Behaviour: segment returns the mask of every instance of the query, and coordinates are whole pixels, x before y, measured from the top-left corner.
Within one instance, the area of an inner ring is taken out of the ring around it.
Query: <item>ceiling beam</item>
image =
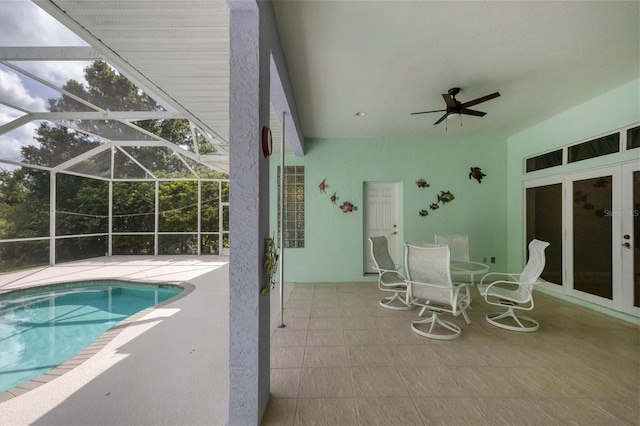
[[[53,47],[15,46],[10,47],[4,46],[0,48],[0,60],[5,61],[46,61],[50,60],[61,61],[70,60],[68,61],[87,60],[103,60],[104,56],[95,49],[89,46],[57,46]]]
[[[115,111],[93,112],[71,111],[66,111],[62,112],[35,112],[31,114],[33,120],[107,120],[130,121],[175,119],[184,119],[184,116],[176,112],[158,111]]]

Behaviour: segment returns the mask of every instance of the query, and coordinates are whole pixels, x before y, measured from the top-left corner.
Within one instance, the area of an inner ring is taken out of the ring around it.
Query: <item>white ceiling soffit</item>
[[[143,88],[160,96],[163,100],[195,122],[197,126],[224,144],[228,145],[229,63],[228,9],[225,0],[156,1],[139,1],[117,0],[87,2],[75,0],[34,0],[37,4],[101,52],[115,66]],[[226,154],[227,149],[221,146],[222,151]]]
[[[222,154],[228,155],[229,134],[229,10],[226,0],[139,1],[115,0],[89,2],[76,0],[34,0],[37,4],[102,52],[117,67],[147,91],[156,93],[177,110],[183,113],[203,130],[220,142],[219,148]],[[272,109],[270,123],[274,139],[279,141],[281,130],[279,118]],[[280,152],[280,143],[274,145],[274,152]],[[287,143],[285,151],[292,151]]]
[[[640,1],[286,1],[274,0],[274,9],[305,137],[326,138],[408,138],[471,136],[506,137],[640,77]],[[459,118],[433,126],[443,113],[409,115],[413,112],[444,109],[443,95],[452,87],[463,88],[456,99],[465,102],[499,91],[502,96],[472,107],[488,114],[484,117],[463,116],[461,128]],[[366,116],[356,117],[357,111],[366,111]]]

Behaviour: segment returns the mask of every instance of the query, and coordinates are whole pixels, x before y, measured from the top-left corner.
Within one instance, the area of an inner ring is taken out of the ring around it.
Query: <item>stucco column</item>
[[[263,125],[268,125],[269,116],[270,58],[268,47],[261,43],[260,10],[254,1],[230,2],[230,242],[230,317],[229,356],[230,378],[229,401],[229,425],[255,425],[259,423],[269,398],[270,376],[270,360],[269,333],[270,325],[269,298],[260,296],[260,289],[266,280],[264,269],[265,238],[269,230],[269,164],[262,154],[261,143],[261,130]]]

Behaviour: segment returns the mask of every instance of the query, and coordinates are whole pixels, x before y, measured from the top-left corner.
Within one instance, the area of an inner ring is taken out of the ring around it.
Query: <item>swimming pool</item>
[[[164,302],[176,296],[183,291],[182,287],[166,284],[143,284],[111,280],[100,280],[25,289],[0,294],[0,392],[4,391],[41,375],[54,368],[89,345],[106,331],[122,320],[144,309]]]

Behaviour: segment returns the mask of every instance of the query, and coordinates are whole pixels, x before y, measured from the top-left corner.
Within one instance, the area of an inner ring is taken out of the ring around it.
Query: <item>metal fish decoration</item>
[[[427,188],[430,186],[425,179],[420,179],[415,182],[419,189],[420,188]]]
[[[329,187],[328,186],[325,182],[326,180],[326,178],[322,180],[322,181],[319,185],[319,189],[321,193],[325,193],[325,189]]]
[[[436,203],[432,203],[431,205],[430,203],[430,208],[431,210],[435,210],[439,208],[439,205]]]
[[[419,215],[422,217],[428,216],[429,214],[429,212],[425,209],[419,211]]]
[[[331,202],[334,204],[336,204],[336,200],[339,198],[336,196],[336,192],[334,192],[334,193],[330,198]]]
[[[454,195],[448,191],[442,191],[440,192],[442,193],[437,196],[438,200],[438,202],[440,202],[443,204],[450,202],[455,199]]]
[[[345,213],[351,212],[357,210],[357,206],[354,206],[351,202],[345,201],[339,208]]]

